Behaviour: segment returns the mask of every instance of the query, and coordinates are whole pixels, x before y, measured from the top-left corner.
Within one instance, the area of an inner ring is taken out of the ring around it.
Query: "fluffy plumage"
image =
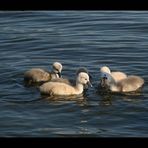
[[[72,86],[72,85],[60,82],[50,82],[44,83],[44,84],[40,86],[40,90],[41,94],[54,95],[52,96],[57,95],[78,95],[83,93],[83,89],[84,89],[83,85],[88,84],[86,83],[90,84],[89,77],[90,76],[86,73],[82,72],[80,72],[77,77],[76,81],[76,85],[74,86]]]
[[[46,82],[56,78],[59,78],[61,76],[62,66],[59,62],[55,62],[54,64],[53,62],[52,71],[50,72],[46,71],[40,68],[33,68],[29,70],[24,73],[24,81],[29,84],[42,82]]]

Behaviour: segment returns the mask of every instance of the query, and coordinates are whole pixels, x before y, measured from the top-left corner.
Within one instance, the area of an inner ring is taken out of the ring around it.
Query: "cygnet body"
[[[110,91],[115,92],[131,92],[136,91],[142,87],[144,83],[144,79],[139,76],[132,75],[127,77],[128,78],[123,79],[120,81],[116,82],[114,78],[111,74],[106,73],[106,76],[105,74],[101,85],[103,86],[107,86],[108,87]]]
[[[74,86],[64,83],[60,82],[50,82],[44,83],[44,84],[40,86],[40,90],[41,94],[52,95],[52,96],[57,95],[78,95],[83,93],[84,87],[83,85],[88,84],[86,83],[90,84],[89,77],[90,76],[86,73],[82,72],[80,72],[77,77],[76,80],[76,85]]]
[[[40,68],[33,68],[29,70],[24,73],[24,81],[25,81],[30,84],[32,83],[45,82],[49,81],[53,79],[61,77],[62,65],[62,64],[58,62],[54,62],[56,63],[53,63],[52,69],[54,69],[50,72],[48,72]]]

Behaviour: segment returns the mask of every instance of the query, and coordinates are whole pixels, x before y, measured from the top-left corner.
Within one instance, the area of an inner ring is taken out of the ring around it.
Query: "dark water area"
[[[0,136],[3,137],[148,137],[148,48],[148,11],[15,11],[0,11],[0,98]],[[83,101],[78,98],[70,101],[66,100],[51,100],[46,98],[42,98],[38,90],[33,87],[25,87],[23,81],[23,75],[26,70],[34,67],[38,67],[51,70],[51,64],[56,61],[60,61],[63,65],[62,75],[66,77],[75,79],[75,72],[80,67],[86,67],[93,77],[93,87],[88,89],[84,97]],[[97,88],[100,77],[99,68],[104,65],[109,66],[112,71],[122,71],[129,75],[138,75],[145,79],[145,83],[141,93],[129,95],[117,94],[102,94]]]

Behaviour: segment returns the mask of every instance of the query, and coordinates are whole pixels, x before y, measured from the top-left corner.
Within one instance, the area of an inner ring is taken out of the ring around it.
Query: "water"
[[[148,137],[148,85],[147,87],[148,79],[147,73],[148,55],[148,11],[16,11],[0,11],[0,76],[1,80],[0,85],[0,136],[5,137],[90,137]],[[33,87],[25,87],[23,81],[23,73],[27,70],[33,67],[39,67],[51,70],[51,64],[56,61],[63,63],[63,76],[71,78],[75,78],[75,72],[78,67],[86,67],[93,77],[93,88],[89,88],[84,97],[84,101],[75,100],[69,101],[59,100],[55,101],[41,97],[39,91]],[[141,94],[127,95],[113,94],[115,95],[102,94],[97,91],[97,86],[99,82],[100,75],[99,71],[100,67],[105,65],[109,66],[113,71],[117,70],[132,74],[138,75],[144,78],[145,84]]]

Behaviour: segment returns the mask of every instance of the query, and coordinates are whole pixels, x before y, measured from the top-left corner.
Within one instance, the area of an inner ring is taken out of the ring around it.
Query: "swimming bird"
[[[50,72],[44,70],[40,68],[33,68],[29,70],[24,73],[24,81],[29,84],[42,82],[46,82],[51,80],[57,78],[61,77],[62,65],[62,64],[58,62],[54,62],[52,66],[52,71]]]
[[[53,82],[60,82],[65,83],[70,85],[74,85],[72,86],[76,85],[76,84],[75,80],[71,79],[63,78],[57,78],[50,81]],[[80,67],[76,72],[76,78],[80,72],[83,72],[88,74],[89,76],[90,81],[91,83],[92,77],[88,71],[85,67]],[[84,89],[87,89],[88,87],[88,86],[86,83],[84,86]]]
[[[77,85],[73,86],[72,85],[60,82],[49,82],[45,83],[39,87],[40,93],[42,94],[51,95],[49,96],[62,95],[78,95],[83,93],[84,87],[83,85],[88,84],[91,86],[92,86],[89,80],[89,75],[87,73],[81,72],[80,72],[77,77],[76,80],[76,84]]]
[[[126,78],[123,79],[117,82],[112,75],[108,73],[104,73],[104,77],[102,78],[101,85],[103,87],[107,86],[111,92],[133,92],[138,90],[142,87],[144,83],[144,79],[139,76],[131,75]]]
[[[104,73],[112,74],[110,75],[114,78],[115,82],[118,82],[123,79],[127,78],[127,75],[124,73],[119,71],[115,72],[111,72],[109,68],[110,67],[104,66],[100,68],[101,76],[101,78],[104,77]]]

